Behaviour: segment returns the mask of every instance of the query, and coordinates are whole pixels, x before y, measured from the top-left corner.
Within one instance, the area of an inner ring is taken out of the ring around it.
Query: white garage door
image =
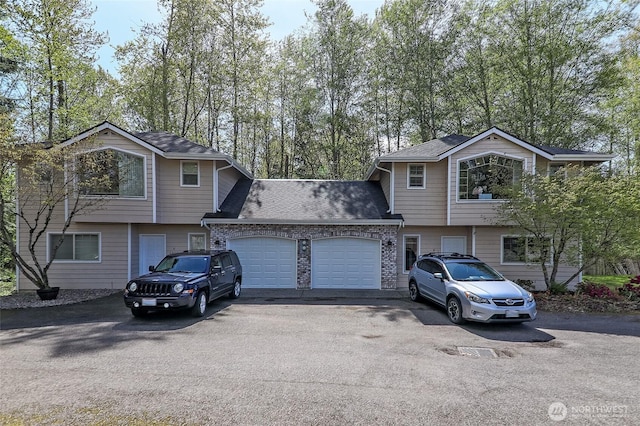
[[[312,288],[353,289],[381,289],[381,249],[379,240],[373,240],[353,238],[331,238],[312,241]]]
[[[229,248],[236,251],[240,260],[243,271],[243,287],[248,288],[296,288],[296,241],[278,238],[260,237],[252,237],[232,240],[229,241]]]

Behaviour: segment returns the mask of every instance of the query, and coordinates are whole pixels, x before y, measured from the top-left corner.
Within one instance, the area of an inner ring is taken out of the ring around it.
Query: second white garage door
[[[374,240],[355,238],[330,238],[312,241],[312,284],[312,288],[353,289],[381,289],[381,255],[380,240]]]
[[[232,240],[228,240],[229,248],[236,251],[240,260],[243,271],[243,287],[248,288],[296,288],[296,241],[287,239],[263,237],[251,237]]]

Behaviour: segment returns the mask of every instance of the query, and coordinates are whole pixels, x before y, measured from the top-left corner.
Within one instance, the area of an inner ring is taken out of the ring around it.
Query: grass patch
[[[595,284],[604,285],[608,287],[612,290],[615,290],[620,287],[626,283],[628,283],[631,277],[628,275],[610,275],[604,276],[588,275],[584,275],[582,280],[588,283]]]

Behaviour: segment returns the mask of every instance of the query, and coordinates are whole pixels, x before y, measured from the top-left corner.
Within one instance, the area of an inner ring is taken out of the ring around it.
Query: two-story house
[[[490,223],[495,204],[501,202],[500,186],[532,170],[550,170],[569,163],[594,164],[611,159],[607,154],[534,146],[494,127],[474,137],[452,136],[441,138],[377,158],[363,181],[290,180],[257,180],[227,155],[164,132],[130,133],[106,122],[63,143],[62,148],[92,136],[97,142],[97,151],[107,150],[117,153],[113,169],[127,168],[100,210],[77,217],[64,240],[74,250],[64,250],[56,258],[50,271],[51,284],[66,288],[122,288],[129,279],[143,273],[167,253],[193,249],[235,249],[243,265],[243,287],[248,288],[348,289],[391,289],[407,287],[407,272],[416,255],[432,251],[472,253],[493,265],[510,278],[543,282],[540,270],[527,264],[527,244],[521,237]],[[29,282],[17,277],[20,290],[30,288]],[[48,246],[59,237],[52,231],[47,237]],[[26,238],[18,229],[19,243]],[[42,255],[48,255],[47,247],[42,247]],[[570,274],[568,265],[561,273]]]

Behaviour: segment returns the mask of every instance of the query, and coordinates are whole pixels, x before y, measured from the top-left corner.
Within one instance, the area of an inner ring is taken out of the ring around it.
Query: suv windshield
[[[446,266],[452,278],[458,281],[502,281],[505,279],[499,273],[486,264],[481,262],[462,262],[451,261],[446,262]]]
[[[182,256],[180,257],[167,257],[162,260],[155,269],[156,272],[176,272],[203,273],[207,271],[207,256]]]

